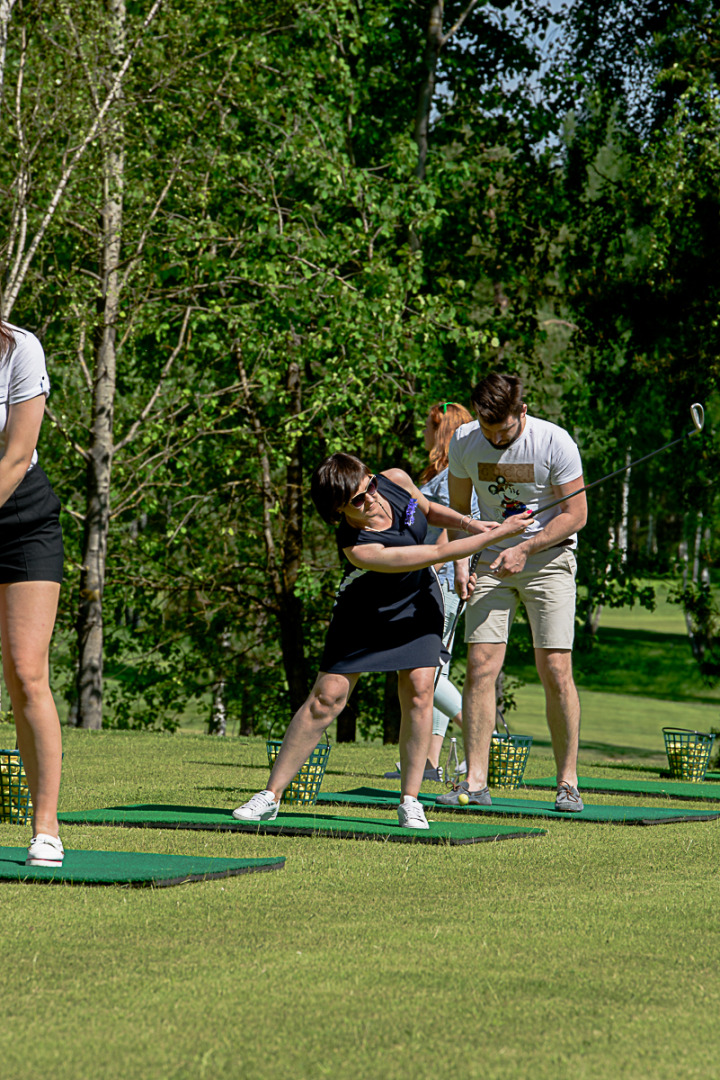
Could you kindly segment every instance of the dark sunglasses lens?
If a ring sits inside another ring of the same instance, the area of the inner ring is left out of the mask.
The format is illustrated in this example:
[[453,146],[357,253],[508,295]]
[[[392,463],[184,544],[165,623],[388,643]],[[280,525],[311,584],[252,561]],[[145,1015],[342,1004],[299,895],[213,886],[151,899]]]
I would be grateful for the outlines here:
[[377,490],[377,481],[375,476],[373,476],[364,491],[351,498],[351,503],[355,508],[360,509],[364,506],[366,495],[374,495]]

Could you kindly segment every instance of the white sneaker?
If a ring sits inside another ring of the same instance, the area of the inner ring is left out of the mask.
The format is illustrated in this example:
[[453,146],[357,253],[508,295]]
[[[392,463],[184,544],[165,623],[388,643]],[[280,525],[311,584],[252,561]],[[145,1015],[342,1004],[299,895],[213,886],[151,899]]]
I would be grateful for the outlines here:
[[270,821],[276,819],[279,809],[280,803],[276,801],[273,793],[266,789],[254,795],[248,802],[233,811],[232,816],[236,819],[242,821]]
[[410,796],[405,796],[398,807],[398,819],[400,827],[405,828],[430,829],[429,827],[422,804],[416,799]]
[[51,835],[40,833],[32,837],[25,863],[28,866],[60,867],[63,863],[64,849],[60,838]]

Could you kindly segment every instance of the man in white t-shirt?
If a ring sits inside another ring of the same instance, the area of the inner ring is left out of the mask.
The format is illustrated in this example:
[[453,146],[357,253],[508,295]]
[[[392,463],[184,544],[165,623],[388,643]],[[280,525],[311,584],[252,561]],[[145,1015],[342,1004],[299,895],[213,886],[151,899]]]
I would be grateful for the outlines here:
[[478,419],[457,429],[449,448],[449,493],[451,506],[463,515],[470,513],[473,488],[477,494],[481,519],[497,521],[528,508],[535,518],[522,535],[506,538],[482,551],[475,578],[469,578],[469,560],[456,564],[456,590],[468,602],[466,612],[467,672],[463,695],[463,729],[468,771],[465,782],[437,801],[453,806],[461,793],[472,803],[488,806],[491,802],[487,784],[489,750],[496,717],[496,681],[502,669],[510,629],[518,603],[524,604],[532,630],[536,664],[545,692],[547,716],[556,764],[557,786],[556,809],[575,813],[584,807],[577,789],[577,758],[581,709],[572,671],[576,589],[575,585],[577,532],[587,523],[587,501],[583,492],[543,513],[542,506],[584,487],[579,450],[569,434],[558,426],[527,414],[521,379],[511,375],[491,374],[474,388],[471,399]]

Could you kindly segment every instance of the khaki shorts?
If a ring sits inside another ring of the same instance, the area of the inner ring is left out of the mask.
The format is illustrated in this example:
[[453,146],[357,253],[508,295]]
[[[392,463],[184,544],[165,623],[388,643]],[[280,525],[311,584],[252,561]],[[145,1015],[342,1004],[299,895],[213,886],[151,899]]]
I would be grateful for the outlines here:
[[466,609],[465,641],[471,643],[506,643],[519,601],[524,605],[531,626],[534,648],[571,650],[574,642],[576,592],[575,581],[577,566],[574,554],[570,549],[552,548],[529,555],[523,571],[510,577],[499,578],[488,570],[491,560],[477,565],[477,584]]

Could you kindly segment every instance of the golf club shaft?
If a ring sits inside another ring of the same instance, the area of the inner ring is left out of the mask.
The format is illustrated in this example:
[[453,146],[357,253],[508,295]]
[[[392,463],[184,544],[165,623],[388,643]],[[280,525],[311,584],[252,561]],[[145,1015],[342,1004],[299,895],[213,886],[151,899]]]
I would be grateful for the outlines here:
[[704,409],[698,402],[691,406],[691,413],[694,425],[694,429],[669,442],[656,450],[571,493],[556,499],[537,509],[534,513],[541,513],[562,503],[605,482],[610,479],[623,474],[638,465],[656,456],[687,438],[702,431],[704,424]]
[[[452,642],[456,631],[460,616],[465,605],[465,600],[461,599],[455,613],[453,621],[445,643],[448,644]],[[469,571],[470,575],[474,574],[480,555],[478,551],[471,559]],[[442,665],[437,668],[434,684],[434,688],[437,687],[442,671]]]

